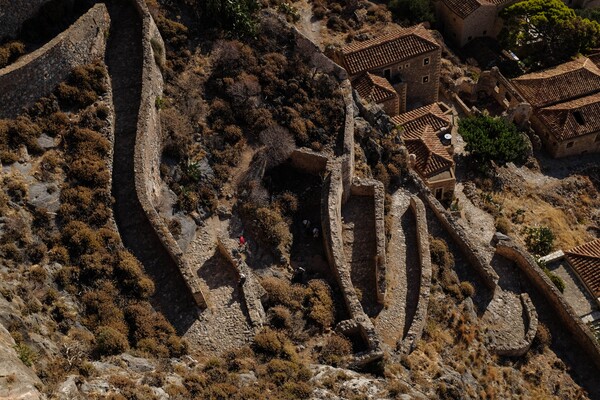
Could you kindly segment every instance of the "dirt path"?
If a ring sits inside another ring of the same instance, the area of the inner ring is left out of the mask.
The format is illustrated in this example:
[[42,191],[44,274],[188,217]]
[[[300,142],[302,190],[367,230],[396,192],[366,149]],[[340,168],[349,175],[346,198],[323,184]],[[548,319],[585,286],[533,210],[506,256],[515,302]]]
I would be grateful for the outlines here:
[[322,45],[322,39],[321,34],[322,22],[313,17],[312,7],[307,0],[302,0],[295,3],[296,8],[297,7],[300,18],[296,25],[299,31],[302,33],[314,43],[321,48]]
[[359,298],[366,314],[370,316],[376,315],[380,308],[376,295],[376,278],[375,265],[376,253],[375,230],[374,199],[370,196],[351,196],[342,209],[344,249],[347,261],[350,265],[352,282],[359,294]]
[[115,114],[115,136],[112,193],[115,199],[114,210],[115,218],[124,244],[142,263],[146,272],[155,283],[156,292],[152,299],[153,305],[164,314],[180,333],[185,333],[196,317],[196,305],[176,264],[162,245],[139,202],[135,190],[134,155],[137,121],[141,98],[142,62],[142,29],[140,17],[130,2],[109,1],[107,5],[111,19],[111,29],[106,52],[106,61],[112,85]]

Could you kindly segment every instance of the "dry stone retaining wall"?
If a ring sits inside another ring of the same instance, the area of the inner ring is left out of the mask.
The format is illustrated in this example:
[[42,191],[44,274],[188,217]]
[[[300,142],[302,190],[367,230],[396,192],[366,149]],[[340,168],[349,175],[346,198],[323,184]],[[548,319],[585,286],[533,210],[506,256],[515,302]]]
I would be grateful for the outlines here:
[[496,248],[497,253],[506,258],[514,261],[527,277],[534,286],[543,294],[548,303],[560,318],[573,337],[587,354],[591,357],[596,365],[600,368],[600,345],[586,325],[581,320],[560,292],[544,272],[537,264],[531,255],[511,240],[502,240],[497,243]]
[[477,247],[470,239],[466,231],[433,195],[418,176],[413,171],[410,174],[419,191],[421,196],[431,209],[444,228],[450,235],[467,258],[470,264],[475,268],[482,278],[485,284],[492,290],[494,290],[500,278],[486,260],[482,250]]
[[290,162],[293,167],[299,170],[307,172],[314,175],[318,175],[326,170],[327,164],[329,158],[324,155],[305,148],[301,148],[293,151],[290,157]]
[[407,354],[413,351],[417,342],[421,338],[427,317],[427,311],[430,295],[432,272],[431,258],[429,246],[429,236],[427,226],[426,211],[423,202],[415,196],[411,196],[410,203],[410,207],[415,216],[416,226],[416,232],[418,247],[417,249],[421,266],[421,270],[419,286],[419,296],[417,309],[406,336],[400,344],[399,349],[401,353]]
[[[40,98],[52,92],[57,85],[65,80],[74,67],[87,64],[102,59],[105,52],[107,35],[110,25],[110,20],[105,4],[97,4],[81,17],[70,27],[41,48],[21,58],[14,63],[0,70],[0,105],[0,117],[7,118],[14,118],[23,108],[31,105]],[[11,10],[16,7],[10,6]]]
[[[201,307],[206,307],[206,299],[201,290],[199,281],[193,273],[184,259],[182,251],[165,224],[158,214],[154,206],[160,191],[159,163],[162,147],[162,139],[159,112],[155,105],[156,98],[162,95],[163,87],[163,78],[156,61],[163,62],[165,57],[164,44],[157,28],[143,0],[133,0],[142,21],[143,37],[143,60],[141,101],[138,117],[135,151],[135,183],[137,196],[151,224],[155,230],[160,240],[179,268],[197,303]],[[154,48],[164,49],[155,53]]]
[[491,346],[490,350],[496,354],[501,356],[516,357],[522,356],[530,349],[537,332],[538,322],[538,318],[536,310],[528,294],[523,292],[520,297],[525,317],[525,322],[528,328],[524,338],[518,341],[511,343],[504,343]]
[[0,40],[16,36],[20,30],[23,23],[27,20],[35,16],[43,5],[50,0],[0,0]]

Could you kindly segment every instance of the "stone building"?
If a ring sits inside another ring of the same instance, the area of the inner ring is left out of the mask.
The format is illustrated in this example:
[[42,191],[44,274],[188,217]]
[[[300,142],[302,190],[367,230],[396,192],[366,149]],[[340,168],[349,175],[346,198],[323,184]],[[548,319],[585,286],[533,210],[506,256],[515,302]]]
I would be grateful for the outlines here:
[[[434,116],[431,112],[417,109],[423,116],[419,118],[407,115],[395,117],[393,121],[406,128],[401,130],[401,136],[408,150],[410,166],[418,173],[428,187],[434,194],[437,199],[451,199],[453,195],[456,181],[455,174],[455,164],[453,160],[451,149],[443,145],[434,127],[429,124],[420,124],[431,117],[441,133],[451,125],[449,119],[444,127],[441,123],[443,119],[439,116]],[[403,120],[408,120],[407,124],[402,124]],[[415,120],[420,121],[416,123],[410,123]]]
[[564,252],[565,258],[571,267],[582,282],[593,298],[600,302],[600,238],[592,241]]
[[[429,30],[422,25],[417,25],[409,28],[399,28],[390,33],[366,41],[353,43],[341,49],[341,54],[336,55],[337,60],[347,71],[354,87],[362,97],[370,98],[377,103],[382,105],[384,109],[391,116],[425,105],[437,102],[440,80],[441,47]],[[394,89],[396,96],[391,93],[390,88]]]
[[520,0],[434,0],[434,6],[437,20],[446,39],[461,47],[477,37],[489,37],[496,38],[502,27],[502,22],[498,15],[502,9],[519,1]]
[[533,112],[530,119],[532,126],[552,156],[557,158],[588,153],[600,152],[600,68],[591,60],[585,57],[581,57],[577,59],[546,70],[521,76],[512,80],[512,85],[533,108]]

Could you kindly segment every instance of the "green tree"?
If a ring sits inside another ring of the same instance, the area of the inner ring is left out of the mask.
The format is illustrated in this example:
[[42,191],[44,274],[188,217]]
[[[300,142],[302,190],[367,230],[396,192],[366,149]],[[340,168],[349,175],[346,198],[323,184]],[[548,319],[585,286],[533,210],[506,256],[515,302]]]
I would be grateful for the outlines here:
[[561,0],[526,0],[505,8],[500,14],[504,21],[504,27],[499,37],[503,45],[521,54],[527,54],[526,63],[533,67],[545,67],[558,64],[567,60],[579,53],[584,52],[600,44],[600,23],[577,16],[574,10],[566,6]]
[[522,162],[526,159],[529,148],[522,134],[519,132],[514,124],[510,123],[499,117],[494,118],[484,115],[466,118],[459,121],[459,133],[466,142],[466,149],[469,154],[469,158],[477,165],[483,169],[489,167],[490,160],[502,165],[509,162]]
[[257,24],[254,13],[259,9],[259,4],[257,0],[188,0],[186,1],[199,9],[202,20],[206,23],[213,23],[239,37],[250,36],[256,35],[257,29]]
[[526,227],[522,230],[525,236],[525,244],[530,252],[537,256],[543,256],[548,254],[552,251],[555,237],[554,234],[550,228],[543,226],[541,227]]
[[402,20],[402,19],[406,19],[413,23],[417,23],[425,21],[431,22],[435,21],[432,4],[429,0],[389,0],[388,6],[395,16]]

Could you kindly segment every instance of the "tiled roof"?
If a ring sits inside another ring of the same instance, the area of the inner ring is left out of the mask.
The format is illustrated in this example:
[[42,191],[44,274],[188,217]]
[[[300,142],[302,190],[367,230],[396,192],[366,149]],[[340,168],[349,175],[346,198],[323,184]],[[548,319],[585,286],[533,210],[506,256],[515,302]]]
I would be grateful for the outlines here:
[[599,93],[541,109],[536,112],[537,117],[546,125],[555,137],[560,141],[569,139],[600,131],[600,93]]
[[480,1],[476,0],[443,0],[444,4],[452,11],[458,16],[463,19],[472,13],[482,5]]
[[526,100],[535,107],[541,107],[546,106],[588,95],[596,92],[600,90],[600,70],[589,58],[581,57],[577,59],[543,71],[524,75],[512,80],[513,84]]
[[450,120],[447,115],[444,114],[437,103],[433,103],[399,115],[392,117],[392,121],[397,125],[402,126],[402,136],[408,138],[415,138],[421,136],[424,128],[428,125],[436,132],[437,132],[441,129],[450,125]]
[[400,28],[392,32],[366,41],[353,43],[343,48],[342,53],[344,57],[344,63],[347,70],[350,75],[354,75],[363,72],[395,63],[422,54],[441,48],[429,31],[421,25],[417,25],[409,28]]
[[596,66],[600,68],[600,52],[588,56],[589,59],[596,64]]
[[595,297],[600,297],[600,238],[569,250],[565,252],[565,256],[569,263],[575,270],[579,276],[591,291]]
[[354,87],[362,98],[373,100],[376,104],[398,96],[396,91],[386,78],[368,73],[366,73],[354,82]]
[[454,163],[452,158],[435,133],[431,126],[426,126],[423,130],[421,136],[416,138],[409,137],[403,138],[409,154],[414,154],[416,158],[415,168],[419,174],[427,178],[431,177],[452,168]]

